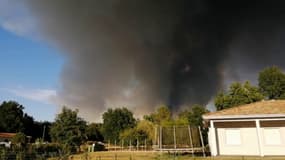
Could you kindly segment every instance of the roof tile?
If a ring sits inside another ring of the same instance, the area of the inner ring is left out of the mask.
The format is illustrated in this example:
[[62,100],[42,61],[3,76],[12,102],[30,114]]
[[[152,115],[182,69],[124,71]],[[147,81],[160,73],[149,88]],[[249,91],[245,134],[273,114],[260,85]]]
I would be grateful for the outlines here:
[[261,101],[249,104],[242,105],[235,107],[230,108],[221,110],[220,111],[212,112],[208,113],[203,115],[203,117],[222,116],[227,116],[234,115],[232,116],[245,115],[268,115],[281,114],[285,114],[285,100],[266,100],[268,101],[262,100],[264,101]]

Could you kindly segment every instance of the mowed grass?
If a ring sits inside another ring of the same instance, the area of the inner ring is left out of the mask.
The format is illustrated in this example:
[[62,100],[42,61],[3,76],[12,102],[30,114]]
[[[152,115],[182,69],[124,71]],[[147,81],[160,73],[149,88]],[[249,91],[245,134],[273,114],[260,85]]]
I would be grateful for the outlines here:
[[[138,151],[140,152],[134,151],[135,152],[125,151],[119,151],[115,152],[100,152],[86,153],[75,155],[70,156],[68,160],[285,160],[285,156],[283,157],[263,157],[243,156],[228,156],[208,157],[194,157],[193,158],[191,154],[183,155],[177,155],[164,153],[148,151],[147,152],[143,151]],[[57,158],[53,158],[49,160],[57,160]]]

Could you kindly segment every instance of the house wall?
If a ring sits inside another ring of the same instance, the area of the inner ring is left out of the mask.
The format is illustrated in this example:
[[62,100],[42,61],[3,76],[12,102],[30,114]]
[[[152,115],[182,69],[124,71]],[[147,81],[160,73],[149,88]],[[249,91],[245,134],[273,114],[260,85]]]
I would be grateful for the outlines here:
[[227,142],[227,136],[226,134],[227,130],[231,130],[232,129],[231,128],[217,128],[218,145],[219,155],[259,155],[259,148],[257,134],[256,128],[232,128],[233,129],[238,130],[239,130],[240,134],[240,144],[229,144],[229,142]]
[[[264,155],[285,155],[285,127],[264,127],[262,128],[261,129],[261,140],[262,138],[261,144],[263,148]],[[267,129],[271,129],[279,131],[279,134],[267,132],[265,130]],[[279,140],[280,140],[280,144],[267,144],[268,142],[267,143],[268,139],[270,142],[270,138],[272,143],[273,142]],[[273,139],[274,137],[274,141]],[[266,134],[268,135],[265,135]],[[279,136],[281,137],[278,137]]]
[[[256,128],[237,128],[233,127],[235,128],[217,128],[217,137],[218,145],[217,143],[219,155],[260,155],[259,145]],[[261,127],[260,131],[261,131],[260,135],[261,139],[260,144],[264,155],[285,155],[285,127]],[[228,144],[227,140],[227,136],[226,134],[227,130],[239,130],[240,134],[240,141],[241,143],[237,145],[229,144]]]
[[216,156],[218,155],[218,151],[216,150],[218,150],[216,142],[216,129],[211,127],[210,126],[208,133],[208,143],[210,148],[211,154],[212,156]]

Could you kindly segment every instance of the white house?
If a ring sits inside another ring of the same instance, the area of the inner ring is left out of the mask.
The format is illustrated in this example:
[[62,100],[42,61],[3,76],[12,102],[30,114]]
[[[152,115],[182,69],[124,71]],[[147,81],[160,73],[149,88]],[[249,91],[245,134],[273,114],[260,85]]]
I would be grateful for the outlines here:
[[214,112],[208,113],[202,116],[204,120],[209,126],[209,130],[208,134],[209,140],[209,144],[212,156],[223,155],[252,155],[256,156],[279,155],[285,155],[285,100],[270,100],[268,101],[262,101],[235,107]]

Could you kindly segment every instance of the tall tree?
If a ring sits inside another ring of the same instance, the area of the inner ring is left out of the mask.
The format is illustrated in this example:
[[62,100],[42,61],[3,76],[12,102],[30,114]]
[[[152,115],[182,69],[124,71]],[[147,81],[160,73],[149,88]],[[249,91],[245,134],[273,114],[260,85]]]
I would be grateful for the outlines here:
[[153,122],[154,124],[161,125],[171,123],[169,122],[173,119],[171,119],[171,113],[168,107],[166,106],[160,106],[156,111],[156,112],[149,115],[145,115],[144,118],[146,120]]
[[34,118],[25,113],[23,117],[23,120],[22,120],[24,128],[23,132],[28,136],[32,136],[33,138],[37,137],[37,132],[40,132],[36,129],[38,129],[35,123]]
[[155,138],[154,128],[155,128],[154,124],[150,122],[145,120],[140,120],[142,121],[139,121],[136,127],[136,129],[138,133],[139,136],[138,139],[142,140],[146,139],[148,143],[149,142],[152,142]]
[[110,140],[113,144],[114,141],[119,139],[119,133],[124,130],[126,129],[135,127],[136,123],[136,121],[134,117],[133,118],[133,113],[126,108],[118,108],[114,109],[108,109],[103,115],[103,131],[104,139],[108,141]]
[[188,115],[188,120],[190,125],[195,126],[203,126],[203,120],[202,115],[208,112],[209,112],[206,108],[200,105],[196,105],[198,104],[192,106],[190,111]]
[[179,113],[175,120],[175,125],[189,125],[189,120],[188,119],[190,112],[189,110],[184,110],[180,112]]
[[23,121],[24,117],[24,113],[23,111],[24,107],[18,103],[14,101],[7,101],[9,102],[4,101],[0,106],[0,131],[5,132],[23,132],[24,130],[24,125]]
[[78,117],[78,110],[74,110],[74,111],[65,107],[63,107],[62,112],[56,116],[55,122],[52,125],[50,130],[50,134],[53,142],[56,142],[64,145],[66,153],[67,152],[72,151],[77,147],[84,141],[86,137],[85,133],[86,129],[86,123],[82,118]]
[[249,81],[247,81],[243,84],[237,82],[233,83],[232,83],[228,91],[224,93],[222,92],[218,94],[215,98],[215,105],[217,110],[219,110],[232,107],[235,106],[246,104],[262,100],[264,97],[257,87],[251,85]]
[[266,68],[259,73],[258,84],[261,91],[268,99],[285,99],[285,75],[281,70],[281,69],[275,66],[271,67]]
[[102,124],[101,124],[92,123],[88,125],[86,130],[86,134],[89,141],[103,141],[104,139],[104,138],[100,130],[102,126]]
[[199,125],[201,128],[202,133],[204,142],[206,145],[208,142],[208,129],[203,127],[203,120],[202,115],[210,111],[205,108],[205,107],[201,105],[196,104],[191,107],[191,110],[189,110],[187,115],[189,124],[192,126],[191,131],[193,133],[193,137],[196,137],[196,140],[199,136],[198,127]]

